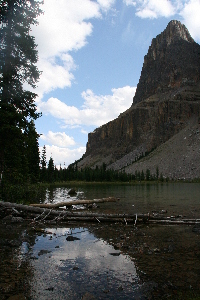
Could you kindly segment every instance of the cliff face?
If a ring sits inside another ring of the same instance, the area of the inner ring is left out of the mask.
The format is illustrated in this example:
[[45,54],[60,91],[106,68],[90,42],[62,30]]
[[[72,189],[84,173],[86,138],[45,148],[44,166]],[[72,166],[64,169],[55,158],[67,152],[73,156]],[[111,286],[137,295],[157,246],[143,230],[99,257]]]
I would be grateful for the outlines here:
[[147,54],[144,58],[144,62],[139,82],[137,88],[133,103],[137,103],[156,93],[164,92],[168,92],[188,84],[195,84],[200,78],[200,67],[199,63],[200,55],[200,46],[196,43],[194,41],[190,35],[186,27],[177,21],[171,21],[162,33],[152,40],[152,43]]
[[[200,46],[194,42],[185,26],[177,21],[171,21],[165,30],[153,40],[148,52],[145,57],[140,79],[138,84],[136,93],[131,107],[116,119],[98,128],[93,132],[88,135],[87,150],[82,160],[78,163],[78,167],[82,167],[89,166],[93,167],[106,163],[108,168],[120,169],[125,167],[134,163],[137,158],[150,152],[169,140],[185,128],[189,123],[191,119],[194,119],[198,127],[200,120]],[[129,168],[129,172],[134,171],[134,168]]]

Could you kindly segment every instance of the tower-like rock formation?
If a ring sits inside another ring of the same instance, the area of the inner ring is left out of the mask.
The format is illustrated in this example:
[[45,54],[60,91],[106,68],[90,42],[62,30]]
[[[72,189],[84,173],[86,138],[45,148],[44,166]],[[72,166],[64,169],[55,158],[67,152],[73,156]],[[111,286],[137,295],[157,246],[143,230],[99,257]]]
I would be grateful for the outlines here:
[[[192,124],[199,126],[200,120],[200,45],[195,42],[190,35],[186,27],[179,22],[173,20],[168,25],[166,29],[153,40],[147,54],[144,58],[144,62],[141,75],[133,101],[133,105],[116,119],[98,128],[93,132],[88,134],[88,140],[86,152],[78,163],[78,168],[93,167],[106,163],[107,168],[113,168],[119,170],[125,167],[128,172],[134,172],[135,161],[141,156],[145,156],[175,136],[187,127],[191,120],[195,120]],[[200,176],[200,165],[199,167],[199,178]],[[152,168],[154,172],[155,164]],[[197,176],[193,174],[189,177]],[[162,174],[167,176],[170,174]]]
[[156,93],[168,92],[188,84],[195,84],[200,78],[200,67],[199,63],[200,55],[200,47],[192,38],[186,27],[178,21],[174,20],[168,24],[166,29],[153,40],[147,54],[144,58],[144,62],[139,82],[137,88],[133,103],[137,103]]

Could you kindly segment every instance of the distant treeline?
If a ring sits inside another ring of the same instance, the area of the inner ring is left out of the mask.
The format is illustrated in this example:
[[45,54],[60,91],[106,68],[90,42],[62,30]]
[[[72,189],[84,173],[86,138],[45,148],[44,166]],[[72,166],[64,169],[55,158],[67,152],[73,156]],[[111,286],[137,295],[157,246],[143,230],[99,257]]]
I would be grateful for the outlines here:
[[44,145],[43,149],[41,161],[40,176],[40,181],[49,183],[65,181],[75,181],[100,182],[114,182],[119,181],[123,182],[138,181],[164,181],[164,180],[168,181],[170,179],[166,178],[164,179],[163,175],[159,173],[159,169],[157,166],[155,174],[151,174],[149,168],[144,171],[137,171],[133,174],[127,174],[124,169],[118,171],[105,168],[107,167],[105,163],[102,164],[102,166],[96,166],[96,168],[91,168],[87,167],[83,168],[78,168],[78,161],[70,165],[66,168],[58,168],[54,166],[54,162],[51,156],[47,165],[46,160],[46,149]]
[[[149,169],[137,171],[133,174],[127,174],[124,169],[119,171],[108,169],[104,162],[101,166],[97,166],[94,168],[78,168],[78,161],[70,165],[66,168],[59,167],[59,170],[54,163],[53,159],[51,156],[47,164],[46,157],[46,148],[44,145],[40,160],[33,161],[29,168],[30,172],[24,173],[24,177],[22,179],[17,173],[15,180],[8,175],[13,174],[8,171],[4,173],[0,182],[0,200],[15,202],[27,202],[35,200],[35,201],[39,201],[41,193],[44,193],[46,184],[59,183],[63,183],[67,181],[99,182],[130,182],[153,181],[168,181],[168,178],[164,178],[162,174],[159,174],[159,170],[157,166],[156,173],[152,175]],[[26,175],[26,181],[24,179]]]
[[43,178],[45,182],[71,181],[78,180],[76,181],[99,182],[115,182],[119,181],[123,182],[138,181],[168,181],[170,178],[164,178],[162,174],[158,175],[159,174],[151,174],[150,170],[146,168],[146,171],[137,171],[133,174],[128,174],[123,170],[117,171],[110,169],[106,170],[106,165],[104,164],[100,167],[96,167],[95,169],[87,167],[79,170],[76,167],[70,166],[64,169],[60,168],[59,171],[55,166],[54,170],[46,169],[46,176]]

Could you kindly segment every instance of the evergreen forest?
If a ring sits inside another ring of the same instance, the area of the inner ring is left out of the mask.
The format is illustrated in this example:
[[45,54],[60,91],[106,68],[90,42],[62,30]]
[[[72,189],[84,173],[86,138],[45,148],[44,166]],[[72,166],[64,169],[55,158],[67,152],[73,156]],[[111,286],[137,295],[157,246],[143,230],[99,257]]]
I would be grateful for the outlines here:
[[[24,185],[38,182],[40,174],[40,169],[39,165],[40,161],[38,140],[39,135],[36,131],[35,124],[35,120],[41,116],[37,112],[35,101],[37,94],[29,90],[36,88],[37,81],[39,80],[40,72],[37,68],[36,64],[38,60],[37,46],[35,42],[35,38],[31,35],[31,26],[37,23],[37,18],[42,12],[41,8],[42,0],[32,0],[28,1],[22,0],[7,0],[9,1],[0,0],[0,38],[1,42],[0,55],[0,70],[1,74],[0,81],[0,160],[1,190],[2,198],[7,200],[7,196],[10,192],[13,186],[24,186]],[[31,89],[24,89],[28,85]]]

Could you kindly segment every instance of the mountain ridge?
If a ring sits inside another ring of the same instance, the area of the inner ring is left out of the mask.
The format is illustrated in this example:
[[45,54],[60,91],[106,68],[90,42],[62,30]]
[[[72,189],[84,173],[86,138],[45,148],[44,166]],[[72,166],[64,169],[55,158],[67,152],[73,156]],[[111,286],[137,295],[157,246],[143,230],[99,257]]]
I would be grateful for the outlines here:
[[[148,52],[145,56],[140,78],[137,86],[136,93],[133,100],[133,104],[140,102],[153,94],[160,93],[171,90],[178,87],[182,87],[188,83],[193,84],[197,82],[200,78],[200,71],[198,66],[200,53],[199,50],[199,45],[194,41],[186,27],[177,20],[170,21],[165,30],[154,38],[149,48]],[[186,58],[185,53],[187,53],[187,63],[185,62]]]
[[[137,159],[144,156],[148,159],[150,153],[174,137],[192,123],[195,130],[199,131],[200,114],[200,46],[193,40],[185,26],[178,21],[172,20],[168,25],[164,31],[153,40],[147,54],[144,58],[144,62],[137,88],[131,107],[126,111],[121,113],[118,118],[105,124],[88,134],[88,140],[86,151],[81,160],[77,164],[78,168],[90,167],[94,168],[105,163],[108,169],[111,168],[118,170],[124,169],[127,173],[131,173],[135,172],[137,164]],[[186,174],[178,175],[175,171],[170,175],[166,168],[163,168],[163,175],[171,178],[176,177],[185,178]],[[190,178],[200,177],[200,171],[196,172],[186,172]],[[155,165],[148,164],[148,168],[155,173]],[[200,146],[198,134],[196,142]],[[200,160],[200,150],[196,154]],[[167,157],[164,153],[162,157]]]

